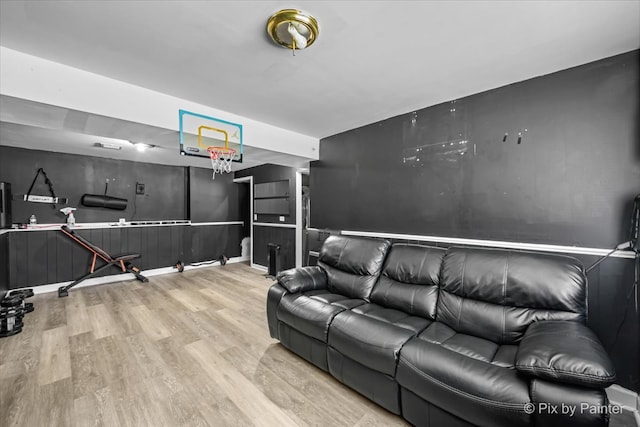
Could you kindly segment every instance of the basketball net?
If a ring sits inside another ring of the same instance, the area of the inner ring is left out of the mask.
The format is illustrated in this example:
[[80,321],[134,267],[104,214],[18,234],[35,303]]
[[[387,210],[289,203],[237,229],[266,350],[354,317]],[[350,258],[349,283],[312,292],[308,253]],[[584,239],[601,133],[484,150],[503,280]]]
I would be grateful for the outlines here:
[[213,170],[213,179],[215,179],[215,175],[219,174],[224,172],[229,173],[231,172],[231,164],[237,150],[231,148],[223,147],[219,147],[214,146],[206,148],[209,153],[212,164]]

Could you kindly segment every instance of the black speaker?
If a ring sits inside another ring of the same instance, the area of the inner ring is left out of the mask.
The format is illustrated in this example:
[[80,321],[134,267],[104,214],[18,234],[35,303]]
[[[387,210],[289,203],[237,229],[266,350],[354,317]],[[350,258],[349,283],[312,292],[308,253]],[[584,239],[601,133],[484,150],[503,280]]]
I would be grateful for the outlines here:
[[280,269],[280,246],[272,243],[268,243],[268,276],[274,277],[279,273]]
[[10,183],[4,182],[0,182],[0,229],[11,228],[12,222],[11,208],[12,198],[11,187]]

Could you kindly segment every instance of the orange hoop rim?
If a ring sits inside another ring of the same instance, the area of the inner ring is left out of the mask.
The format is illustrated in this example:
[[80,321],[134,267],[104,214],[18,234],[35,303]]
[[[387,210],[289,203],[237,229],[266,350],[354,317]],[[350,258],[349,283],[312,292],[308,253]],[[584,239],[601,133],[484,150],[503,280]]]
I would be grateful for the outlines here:
[[215,146],[211,146],[207,148],[207,149],[212,159],[217,160],[222,155],[226,155],[232,157],[235,155],[236,151],[235,149],[226,147]]

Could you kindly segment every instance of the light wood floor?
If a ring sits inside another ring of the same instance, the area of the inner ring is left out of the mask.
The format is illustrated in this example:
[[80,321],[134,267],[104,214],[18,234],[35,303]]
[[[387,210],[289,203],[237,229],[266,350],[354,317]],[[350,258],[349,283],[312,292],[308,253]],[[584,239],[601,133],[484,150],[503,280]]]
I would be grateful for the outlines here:
[[271,283],[260,272],[242,264],[230,264],[153,277],[147,284],[131,281],[74,289],[67,298],[58,298],[56,293],[39,295],[28,300],[35,303],[35,311],[26,315],[23,332],[12,337],[0,338],[0,426],[244,426],[257,425],[376,426],[405,425],[402,419],[384,410],[285,349],[268,335],[265,309],[266,294]]

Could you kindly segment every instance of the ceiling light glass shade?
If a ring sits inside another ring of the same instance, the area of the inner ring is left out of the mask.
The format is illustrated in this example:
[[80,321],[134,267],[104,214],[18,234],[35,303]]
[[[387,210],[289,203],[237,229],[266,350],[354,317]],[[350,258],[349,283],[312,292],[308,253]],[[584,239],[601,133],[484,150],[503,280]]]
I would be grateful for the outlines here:
[[315,41],[319,34],[319,28],[316,19],[312,16],[304,12],[294,9],[284,9],[273,14],[269,19],[267,23],[267,32],[273,41],[280,46],[290,49],[303,49],[311,45]]

